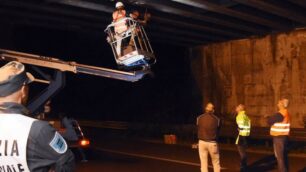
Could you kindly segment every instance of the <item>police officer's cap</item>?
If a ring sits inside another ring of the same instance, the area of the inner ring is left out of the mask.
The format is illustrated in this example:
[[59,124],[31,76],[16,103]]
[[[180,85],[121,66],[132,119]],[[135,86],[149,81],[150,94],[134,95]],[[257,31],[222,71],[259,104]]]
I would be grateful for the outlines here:
[[34,82],[34,77],[29,73],[25,72],[25,67],[22,63],[15,61],[11,61],[13,62],[10,62],[0,68],[0,97],[5,97],[19,90],[23,85],[31,83],[33,80]]

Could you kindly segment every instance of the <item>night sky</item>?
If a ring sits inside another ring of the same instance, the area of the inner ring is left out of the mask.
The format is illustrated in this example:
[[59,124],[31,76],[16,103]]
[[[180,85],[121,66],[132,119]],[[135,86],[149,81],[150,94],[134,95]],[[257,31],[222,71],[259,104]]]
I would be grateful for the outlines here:
[[[201,98],[190,69],[190,61],[188,55],[188,48],[178,46],[174,46],[153,42],[152,45],[157,58],[157,63],[153,67],[154,77],[148,77],[136,83],[132,83],[82,74],[76,74],[67,73],[67,78],[66,87],[53,98],[52,103],[52,113],[55,117],[59,112],[63,112],[75,118],[105,120],[114,120],[135,122],[166,123],[194,123],[196,117],[200,112]],[[15,50],[36,54],[55,57],[69,61],[75,61],[82,64],[86,64],[104,67],[117,68],[110,48],[105,40],[106,36],[102,31],[100,35],[83,32],[78,32],[65,29],[61,30],[55,29],[50,29],[34,26],[16,25],[10,28],[10,34],[7,38],[12,45],[6,47],[5,40],[1,40],[2,49],[8,47]],[[32,87],[32,94],[34,94],[37,86]]]

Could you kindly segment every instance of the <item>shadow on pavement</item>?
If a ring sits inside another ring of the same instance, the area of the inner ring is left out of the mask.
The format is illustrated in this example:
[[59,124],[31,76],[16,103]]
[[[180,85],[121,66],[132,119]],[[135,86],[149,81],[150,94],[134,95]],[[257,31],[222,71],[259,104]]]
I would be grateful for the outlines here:
[[[289,151],[292,150],[297,150],[304,151],[305,149],[305,143],[303,142],[298,142],[294,144],[292,144],[290,145],[289,150]],[[304,168],[298,171],[299,172],[306,172],[306,167],[304,167]]]
[[306,172],[306,167],[301,170],[297,172]]
[[275,168],[277,164],[275,163],[277,163],[274,155],[270,155],[265,157],[261,159],[260,159],[249,165],[248,171],[254,172],[258,172],[261,171],[259,172],[269,171],[275,169]]
[[91,150],[87,152],[88,157],[89,161],[99,161],[101,163],[118,163],[125,164],[134,163],[138,163],[139,161],[139,159],[133,157],[122,155],[113,154],[104,152],[103,151],[99,151],[92,149]]

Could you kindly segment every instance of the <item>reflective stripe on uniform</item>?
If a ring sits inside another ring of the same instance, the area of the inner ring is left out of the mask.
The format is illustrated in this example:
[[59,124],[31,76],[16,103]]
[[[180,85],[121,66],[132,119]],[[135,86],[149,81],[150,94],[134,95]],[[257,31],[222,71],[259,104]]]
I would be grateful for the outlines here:
[[270,131],[270,135],[274,136],[289,135],[290,131],[290,128],[288,127],[277,127],[273,125],[272,124]]
[[290,124],[288,123],[275,123],[274,126],[279,127],[290,127]]
[[246,116],[245,111],[240,111],[242,112],[239,112],[236,118],[236,122],[238,126],[239,133],[237,138],[235,144],[239,144],[240,137],[238,136],[248,136],[250,135],[251,127],[251,122],[247,115]]
[[271,128],[271,131],[282,132],[289,132],[290,131],[289,127],[288,129],[283,129]]
[[289,114],[287,110],[284,111],[280,112],[279,112],[284,118],[282,122],[275,123],[271,126],[270,131],[270,135],[275,136],[285,136],[289,135],[290,131],[290,129]]
[[247,126],[239,125],[239,128],[244,129],[250,129],[250,126]]

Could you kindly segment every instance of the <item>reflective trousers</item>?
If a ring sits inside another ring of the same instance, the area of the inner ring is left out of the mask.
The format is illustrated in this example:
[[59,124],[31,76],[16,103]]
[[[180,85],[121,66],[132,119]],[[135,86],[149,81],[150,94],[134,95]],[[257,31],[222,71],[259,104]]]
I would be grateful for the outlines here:
[[213,166],[214,172],[220,172],[221,169],[220,164],[220,158],[218,144],[215,142],[208,142],[200,140],[199,141],[199,155],[201,163],[201,172],[208,172],[208,153],[211,157],[211,158]]

